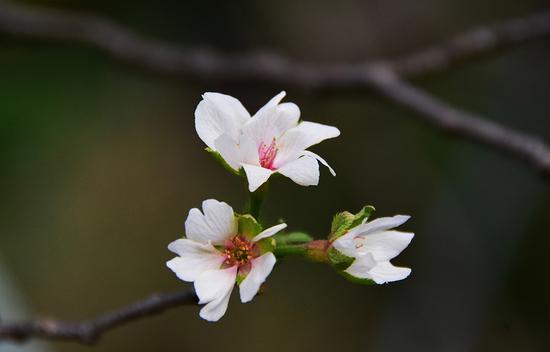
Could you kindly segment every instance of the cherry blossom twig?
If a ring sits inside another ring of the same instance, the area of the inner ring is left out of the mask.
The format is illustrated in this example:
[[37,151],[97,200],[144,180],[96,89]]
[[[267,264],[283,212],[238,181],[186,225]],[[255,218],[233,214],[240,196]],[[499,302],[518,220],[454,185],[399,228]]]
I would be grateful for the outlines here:
[[140,301],[90,320],[79,322],[71,322],[45,318],[24,322],[12,323],[0,322],[0,341],[8,341],[22,342],[32,338],[38,338],[52,340],[72,341],[90,345],[98,341],[104,333],[118,327],[140,319],[159,314],[170,308],[186,305],[193,305],[197,303],[197,298],[192,290],[174,293],[164,294],[156,294]]
[[[416,52],[399,59],[355,64],[340,64],[320,65],[301,63],[270,53],[251,53],[239,55],[224,55],[206,50],[180,47],[149,38],[143,37],[111,21],[98,17],[11,3],[0,0],[0,33],[31,38],[77,43],[94,48],[120,61],[164,74],[198,79],[235,80],[248,80],[252,79],[308,89],[336,89],[365,88],[381,94],[391,101],[415,112],[417,116],[438,128],[506,152],[525,161],[545,175],[550,175],[550,149],[539,139],[466,112],[453,108],[406,83],[400,77],[411,78],[448,69],[456,64],[550,35],[550,12],[543,12],[479,27],[458,35],[440,45]],[[380,67],[384,67],[382,76]],[[391,82],[386,79],[393,76]]]
[[541,140],[533,136],[525,134],[491,121],[469,112],[463,111],[447,105],[435,97],[430,95],[402,80],[390,69],[380,66],[377,70],[372,69],[371,83],[376,85],[376,91],[391,101],[416,113],[419,118],[437,127],[450,133],[459,135],[477,142],[494,147],[499,150],[508,153],[521,159],[537,170],[546,178],[550,178],[550,148]]

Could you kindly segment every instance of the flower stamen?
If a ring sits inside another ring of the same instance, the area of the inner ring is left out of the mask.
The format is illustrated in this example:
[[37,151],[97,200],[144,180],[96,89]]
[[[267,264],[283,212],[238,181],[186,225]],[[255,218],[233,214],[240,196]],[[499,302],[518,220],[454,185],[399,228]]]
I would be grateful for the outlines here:
[[276,146],[276,140],[277,139],[273,138],[271,143],[268,147],[265,143],[261,143],[258,151],[259,155],[259,161],[261,167],[273,170],[273,166],[274,160],[277,154],[278,149]]
[[254,257],[255,248],[255,244],[240,236],[236,236],[229,240],[226,240],[224,252],[223,252],[226,258],[224,262],[225,265],[230,266],[238,265],[239,267],[247,265]]

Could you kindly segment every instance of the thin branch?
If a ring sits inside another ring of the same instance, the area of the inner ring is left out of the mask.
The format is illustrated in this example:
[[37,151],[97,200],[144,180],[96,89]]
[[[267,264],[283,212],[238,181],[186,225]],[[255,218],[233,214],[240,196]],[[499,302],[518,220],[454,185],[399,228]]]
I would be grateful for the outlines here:
[[[252,53],[240,55],[224,55],[206,50],[179,47],[160,41],[140,36],[113,22],[99,17],[13,4],[0,0],[0,32],[30,38],[79,43],[96,49],[117,60],[168,75],[201,79],[234,80],[252,79],[309,89],[335,89],[366,88],[382,94],[391,101],[414,111],[417,116],[439,128],[504,151],[525,161],[546,175],[550,175],[549,148],[539,139],[451,107],[402,81],[398,77],[414,77],[444,70],[456,64],[550,35],[550,11],[479,27],[456,36],[447,42],[392,61],[370,62],[359,64],[343,64],[321,65],[302,63],[269,53]],[[390,82],[380,77],[394,77]]]
[[[365,88],[371,89],[397,104],[415,112],[419,118],[441,129],[509,153],[525,161],[550,177],[550,150],[541,140],[489,121],[479,116],[453,108],[402,80],[400,77],[414,77],[444,70],[458,63],[550,35],[550,13],[541,13],[478,28],[459,35],[445,43],[396,60],[373,63],[318,65],[296,62],[274,54],[256,53],[229,56],[205,50],[183,48],[140,36],[113,22],[99,17],[11,4],[0,0],[0,33],[37,39],[79,43],[96,49],[120,61],[165,74],[203,79],[245,80],[252,79],[311,89],[332,89]],[[34,337],[47,339],[74,341],[86,344],[93,344],[107,331],[139,319],[158,314],[169,308],[197,303],[197,299],[191,290],[181,293],[156,295],[121,309],[84,322],[68,322],[49,319],[41,319],[20,323],[0,323],[0,340],[23,341]]]
[[[234,80],[254,79],[312,88],[352,87],[359,86],[369,87],[368,80],[358,79],[372,63],[324,65],[317,65],[293,61],[281,56],[269,53],[250,53],[239,55],[225,55],[204,49],[182,47],[139,35],[128,29],[107,19],[99,17],[12,3],[0,0],[0,32],[15,36],[82,44],[99,50],[118,60],[165,74],[192,77],[201,79],[210,78]],[[454,64],[550,35],[550,12],[543,12],[490,25],[482,26],[456,36],[446,43],[423,50],[393,61],[384,61],[385,65],[395,70],[400,76],[409,78],[448,68]]]
[[447,105],[443,102],[402,80],[390,69],[386,69],[382,66],[371,73],[372,84],[376,84],[376,91],[386,97],[392,102],[415,112],[419,118],[445,131],[495,148],[520,158],[537,170],[546,178],[550,178],[550,150],[543,141],[535,137],[519,132],[483,118],[470,112],[463,111]]
[[74,322],[62,321],[51,319],[37,319],[32,321],[17,323],[8,323],[4,322],[0,323],[0,341],[12,341],[21,342],[33,338],[39,338],[53,340],[75,341],[84,344],[92,344],[98,341],[102,336],[106,332],[134,321],[161,313],[168,309],[186,305],[192,305],[197,303],[197,299],[193,291],[189,291],[167,294],[157,294],[138,302],[100,316],[91,320],[80,322]]

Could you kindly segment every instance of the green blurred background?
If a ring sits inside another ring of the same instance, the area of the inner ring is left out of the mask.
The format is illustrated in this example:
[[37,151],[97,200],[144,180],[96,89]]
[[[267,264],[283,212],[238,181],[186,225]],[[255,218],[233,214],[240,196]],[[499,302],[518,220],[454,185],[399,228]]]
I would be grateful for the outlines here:
[[[293,259],[277,267],[269,278],[266,294],[243,306],[234,296],[225,318],[213,325],[198,318],[198,307],[182,307],[108,333],[94,349],[98,351],[335,351],[550,351],[550,269],[547,259],[550,248],[550,187],[531,168],[491,149],[443,134],[378,98],[362,93],[319,94],[265,83],[199,83],[159,76],[122,65],[90,49],[0,36],[0,316],[7,320],[43,315],[66,319],[83,319],[156,293],[186,288],[164,265],[172,257],[165,246],[181,235],[188,210],[207,198],[224,200],[239,210],[245,200],[244,181],[225,172],[205,151],[193,128],[194,109],[204,91],[219,91],[238,97],[252,113],[280,90],[287,90],[287,100],[299,104],[303,119],[338,125],[343,136],[312,148],[329,161],[339,174],[335,179],[323,169],[319,187],[302,188],[281,177],[273,182],[264,215],[268,225],[283,217],[293,230],[305,230],[321,238],[327,234],[333,214],[343,209],[357,210],[366,203],[377,206],[376,217],[407,213],[413,217],[402,229],[417,233],[411,245],[394,263],[414,268],[408,280],[381,286],[360,286],[349,283],[324,266]],[[319,62],[350,61],[394,57],[441,40],[472,26],[548,8],[548,1],[438,0],[245,1],[239,2],[169,1],[58,1],[34,1],[38,5],[96,13],[116,20],[142,33],[184,45],[202,45],[226,52],[267,49],[301,60]],[[479,113],[501,123],[537,135],[550,142],[550,41],[546,39],[414,82],[426,90],[459,107]],[[20,346],[0,343],[0,351],[86,351],[90,349],[73,343],[38,343]]]

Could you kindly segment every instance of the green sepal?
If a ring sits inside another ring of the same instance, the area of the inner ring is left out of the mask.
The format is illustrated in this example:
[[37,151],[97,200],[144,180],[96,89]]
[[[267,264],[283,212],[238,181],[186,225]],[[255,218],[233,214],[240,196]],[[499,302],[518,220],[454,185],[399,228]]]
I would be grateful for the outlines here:
[[342,212],[335,215],[332,222],[331,229],[331,233],[329,237],[329,240],[333,241],[342,236],[349,230],[357,226],[367,219],[370,218],[369,217],[375,209],[372,205],[367,205],[362,208],[357,214],[353,214],[347,211]]
[[250,240],[251,239],[262,231],[262,226],[257,221],[254,217],[249,214],[242,215],[237,215],[238,227],[238,233],[243,236]]
[[238,170],[233,169],[225,160],[221,155],[220,153],[208,147],[204,149],[213,156],[215,160],[219,162],[224,168],[233,174],[239,176],[245,176],[243,168],[241,168]]
[[355,213],[354,219],[352,223],[350,228],[353,228],[357,226],[370,217],[370,216],[375,210],[374,206],[370,205],[365,205],[356,215]]
[[347,211],[345,211],[335,215],[332,222],[331,227],[331,233],[329,237],[330,240],[334,240],[346,233],[351,226],[354,221],[354,215]]
[[332,267],[334,267],[338,272],[345,270],[354,262],[355,258],[344,255],[344,254],[332,247],[333,248],[330,248],[327,254],[328,259]]
[[245,279],[247,275],[244,275],[239,272],[237,272],[236,281],[237,285],[240,285],[244,279]]
[[370,279],[366,279],[358,278],[344,271],[343,271],[338,272],[345,278],[349,281],[356,284],[367,285],[374,285],[377,283]]

